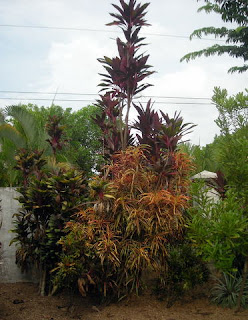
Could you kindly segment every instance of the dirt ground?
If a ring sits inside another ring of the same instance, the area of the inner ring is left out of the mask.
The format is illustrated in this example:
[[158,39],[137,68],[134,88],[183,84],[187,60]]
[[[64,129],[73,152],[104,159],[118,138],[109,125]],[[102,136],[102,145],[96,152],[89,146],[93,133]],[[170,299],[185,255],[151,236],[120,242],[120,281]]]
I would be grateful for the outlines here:
[[[71,299],[69,295],[63,294],[51,297],[42,297],[37,294],[37,288],[34,284],[28,283],[17,283],[13,284],[0,284],[0,320],[68,320],[72,319],[85,320],[105,320],[109,319],[114,320],[141,320],[145,319],[156,320],[205,320],[209,319],[216,320],[243,320],[248,319],[248,310],[235,314],[234,310],[221,308],[209,303],[207,297],[195,292],[190,294],[174,304],[171,308],[166,308],[165,302],[157,300],[153,295],[147,293],[139,297],[134,297],[128,300],[106,306],[98,306],[86,299],[76,295]],[[72,299],[72,306],[70,303]]]

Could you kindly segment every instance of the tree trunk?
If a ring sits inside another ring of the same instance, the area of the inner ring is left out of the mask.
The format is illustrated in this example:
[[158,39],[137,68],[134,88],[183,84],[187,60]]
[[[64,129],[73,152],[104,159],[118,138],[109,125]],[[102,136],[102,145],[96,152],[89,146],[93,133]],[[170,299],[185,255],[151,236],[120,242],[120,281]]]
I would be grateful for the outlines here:
[[46,267],[45,269],[41,269],[40,278],[40,292],[41,296],[45,296],[46,294],[46,280],[47,272]]

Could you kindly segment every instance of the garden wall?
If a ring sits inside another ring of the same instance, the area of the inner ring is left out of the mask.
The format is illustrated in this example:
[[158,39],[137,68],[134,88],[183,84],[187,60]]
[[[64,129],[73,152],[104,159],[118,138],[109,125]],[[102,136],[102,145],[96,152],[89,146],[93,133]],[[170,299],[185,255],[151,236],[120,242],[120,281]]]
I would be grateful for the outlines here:
[[14,226],[12,220],[13,214],[18,212],[20,206],[19,202],[15,199],[18,195],[17,191],[13,188],[0,188],[0,198],[1,200],[0,205],[2,209],[0,212],[0,223],[2,223],[2,226],[0,230],[0,241],[1,245],[0,252],[0,283],[9,283],[25,281],[29,281],[32,279],[26,275],[21,273],[19,268],[15,265],[15,252],[16,250],[15,245],[9,246],[9,244],[14,235],[10,231]]

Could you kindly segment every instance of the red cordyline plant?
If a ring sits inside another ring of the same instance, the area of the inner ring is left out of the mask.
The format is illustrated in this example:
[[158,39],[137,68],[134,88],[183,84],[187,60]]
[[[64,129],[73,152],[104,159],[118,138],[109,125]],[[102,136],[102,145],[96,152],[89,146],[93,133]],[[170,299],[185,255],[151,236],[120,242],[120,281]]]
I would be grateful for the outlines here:
[[[100,97],[98,104],[103,112],[94,119],[103,131],[104,154],[110,160],[100,175],[93,178],[90,184],[90,201],[88,206],[81,206],[76,221],[67,223],[67,235],[60,240],[64,250],[64,257],[56,269],[55,284],[61,286],[77,284],[82,295],[89,291],[97,292],[102,297],[123,297],[134,291],[139,292],[144,272],[152,269],[158,278],[163,279],[167,269],[168,248],[174,241],[182,236],[184,212],[188,205],[188,198],[187,194],[191,164],[185,155],[177,150],[178,141],[194,126],[185,124],[178,113],[172,119],[166,114],[153,111],[150,100],[145,107],[135,105],[139,118],[132,126],[137,132],[138,147],[131,146],[130,128],[128,124],[128,118],[133,96],[149,86],[140,82],[153,72],[148,71],[150,66],[146,64],[148,56],[136,55],[143,39],[138,37],[141,27],[147,24],[144,18],[148,4],[141,5],[132,0],[128,3],[120,0],[121,7],[114,5],[119,13],[111,14],[116,20],[111,23],[120,26],[124,33],[126,42],[117,39],[119,56],[113,59],[105,57],[101,60],[107,72],[101,85],[108,92]],[[122,115],[125,106],[127,110],[124,126]]]
[[183,137],[185,135],[191,132],[190,130],[195,126],[189,123],[183,123],[183,119],[179,114],[175,113],[173,118],[170,118],[169,115],[164,113],[160,110],[161,116],[156,111],[152,110],[151,100],[149,100],[146,106],[145,110],[141,104],[139,105],[141,106],[135,105],[135,107],[138,113],[138,120],[133,123],[133,128],[139,131],[136,135],[138,140],[139,144],[145,144],[149,145],[152,149],[152,153],[159,157],[163,149],[164,150],[171,151],[175,151],[178,143]]
[[55,115],[53,116],[49,116],[48,121],[47,119],[46,129],[49,136],[49,140],[48,138],[47,141],[50,145],[52,149],[53,153],[54,157],[55,156],[57,151],[60,150],[61,150],[68,140],[63,138],[65,134],[64,131],[64,125],[63,127],[60,123],[61,121],[61,117]]
[[149,149],[145,152],[150,162],[149,166],[155,171],[159,173],[161,177],[163,176],[172,177],[171,169],[174,164],[174,155],[176,151],[178,143],[182,139],[184,135],[189,134],[194,125],[187,123],[183,123],[183,120],[180,114],[175,113],[174,118],[171,118],[160,110],[161,117],[157,111],[152,110],[151,100],[149,100],[145,109],[141,106],[135,105],[136,109],[138,112],[138,120],[134,122],[133,127],[138,132],[136,135],[139,144],[149,146]]
[[[97,60],[102,63],[107,73],[101,74],[103,78],[100,85],[105,92],[105,95],[99,97],[102,99],[98,102],[102,109],[102,117],[98,117],[96,121],[104,130],[105,135],[107,130],[107,137],[104,141],[105,154],[112,150],[117,151],[121,149],[123,150],[131,143],[129,121],[129,114],[132,103],[132,98],[136,95],[151,85],[141,82],[154,72],[149,70],[151,67],[147,62],[149,55],[139,54],[138,52],[143,43],[144,38],[138,36],[142,27],[149,25],[144,18],[146,13],[146,9],[150,3],[141,4],[137,4],[136,0],[129,0],[129,3],[120,0],[120,6],[113,4],[114,8],[119,12],[109,14],[116,19],[107,25],[118,25],[124,33],[125,41],[117,38],[118,57],[113,58],[105,57]],[[125,108],[126,112],[125,117],[123,114]],[[115,105],[114,109],[111,107]]]

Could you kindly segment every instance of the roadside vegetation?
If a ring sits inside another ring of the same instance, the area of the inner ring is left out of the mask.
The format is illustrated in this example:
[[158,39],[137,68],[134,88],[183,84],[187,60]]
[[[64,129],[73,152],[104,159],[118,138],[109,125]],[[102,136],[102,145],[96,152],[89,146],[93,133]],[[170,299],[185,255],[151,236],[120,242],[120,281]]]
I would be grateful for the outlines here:
[[[230,97],[225,89],[215,87],[212,99],[219,113],[216,122],[220,129],[220,133],[211,144],[201,147],[184,142],[186,135],[194,129],[194,124],[184,122],[182,117],[177,113],[172,117],[164,112],[153,110],[151,99],[146,105],[137,103],[136,96],[150,86],[148,79],[154,72],[148,63],[149,55],[142,53],[145,38],[140,36],[142,28],[149,25],[145,19],[148,3],[141,4],[134,0],[120,1],[119,5],[113,4],[115,12],[110,14],[113,20],[108,26],[117,25],[123,32],[122,38],[116,38],[117,56],[110,58],[105,56],[99,60],[103,67],[100,96],[95,105],[74,111],[53,105],[49,108],[27,105],[10,106],[0,112],[0,186],[15,186],[20,194],[21,211],[15,214],[12,244],[17,244],[16,261],[23,272],[35,270],[40,280],[39,288],[41,295],[54,294],[63,288],[78,289],[82,296],[93,295],[101,302],[117,301],[134,294],[141,294],[147,284],[147,274],[151,275],[154,293],[167,300],[167,306],[171,305],[185,292],[207,281],[210,275],[209,264],[218,274],[212,292],[212,301],[223,306],[240,308],[248,305],[248,135],[248,91]],[[220,13],[225,21],[239,21],[242,25],[236,32],[224,30],[233,42],[247,37],[247,27],[242,24],[247,18],[247,11],[228,6],[229,1],[207,1],[203,9]],[[217,172],[217,178],[205,184],[192,181],[189,177],[203,170]],[[208,188],[214,188],[219,194],[219,200],[216,204],[207,197]],[[199,36],[203,33],[220,34],[217,29],[203,29],[193,33]],[[129,116],[132,107],[137,111],[137,119],[130,121]],[[204,53],[191,53],[183,59],[191,59]],[[245,71],[247,66],[235,67],[232,71]],[[240,16],[231,18],[230,11]],[[244,14],[243,20],[238,18]]]

